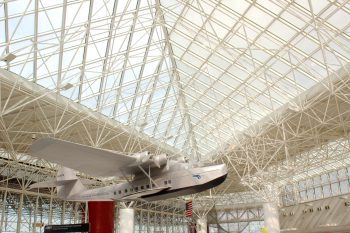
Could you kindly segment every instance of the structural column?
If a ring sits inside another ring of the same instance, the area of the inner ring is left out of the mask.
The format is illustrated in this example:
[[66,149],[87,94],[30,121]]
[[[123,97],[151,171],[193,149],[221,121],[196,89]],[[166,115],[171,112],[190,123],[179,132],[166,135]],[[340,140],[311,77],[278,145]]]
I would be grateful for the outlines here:
[[207,233],[207,220],[206,216],[202,217],[201,217],[197,219],[196,224],[196,232],[199,233]]
[[91,226],[91,228],[90,233],[113,233],[114,231],[114,216],[115,210],[114,212],[115,206],[114,201],[89,201],[88,204],[88,210],[89,222]]
[[134,233],[134,218],[135,212],[134,214],[134,209],[129,208],[119,209],[119,233]]
[[278,205],[274,202],[263,203],[264,219],[265,226],[266,228],[268,233],[280,233],[279,215],[278,210]]
[[18,207],[17,220],[17,226],[16,233],[21,233],[22,218],[22,214],[23,202],[24,195],[22,192],[20,195],[20,200],[19,200],[20,202]]

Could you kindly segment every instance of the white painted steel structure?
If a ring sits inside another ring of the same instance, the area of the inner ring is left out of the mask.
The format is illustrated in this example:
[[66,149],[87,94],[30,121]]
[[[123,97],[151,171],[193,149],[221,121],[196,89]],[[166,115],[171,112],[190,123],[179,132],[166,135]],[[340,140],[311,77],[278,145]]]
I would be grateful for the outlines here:
[[196,231],[199,233],[208,233],[207,230],[207,221],[206,217],[201,217],[203,218],[198,218],[196,222]]
[[233,208],[227,205],[226,208],[214,209],[208,213],[209,232],[212,233],[242,232],[261,232],[262,227],[264,226],[263,215],[262,207],[247,207],[247,206],[240,208]]
[[118,215],[119,221],[118,228],[120,229],[119,233],[125,233],[134,232],[135,225],[134,220],[135,216],[135,210],[131,208],[123,208],[119,210],[119,217]]
[[[215,151],[251,126],[338,70],[349,62],[349,40],[347,32],[349,28],[349,1],[344,1],[288,1],[255,1],[241,0],[234,3],[227,1],[140,1],[134,0],[122,1],[68,1],[50,2],[38,0],[5,1],[1,4],[0,13],[1,30],[0,54],[13,53],[18,57],[10,63],[1,66],[19,74],[25,78],[51,89],[57,89],[62,95],[120,122],[135,127],[137,131],[163,141],[188,154],[206,158],[210,152]],[[58,87],[66,83],[74,84],[74,88],[61,92]]]
[[263,204],[264,216],[264,224],[266,228],[267,232],[275,233],[279,233],[282,231],[280,231],[279,212],[277,203],[269,202]]
[[[2,175],[11,179],[23,178],[22,164],[43,169],[43,174],[30,176],[27,183],[42,180],[47,171],[54,172],[56,165],[28,156],[28,147],[36,138],[51,136],[79,143],[127,153],[148,150],[157,153],[166,152],[173,156],[187,156],[193,160],[226,162],[231,172],[226,183],[201,197],[193,197],[203,209],[198,211],[205,214],[213,205],[200,204],[209,197],[216,204],[249,205],[266,201],[266,185],[272,185],[278,189],[288,184],[293,184],[317,175],[349,166],[350,98],[350,49],[350,0],[271,0],[207,1],[189,0],[128,0],[124,1],[104,0],[65,0],[55,1],[33,0],[0,1],[0,58],[13,53],[16,57],[10,61],[0,61],[0,147],[3,167],[19,167]],[[90,178],[100,184],[118,182],[111,179]]]

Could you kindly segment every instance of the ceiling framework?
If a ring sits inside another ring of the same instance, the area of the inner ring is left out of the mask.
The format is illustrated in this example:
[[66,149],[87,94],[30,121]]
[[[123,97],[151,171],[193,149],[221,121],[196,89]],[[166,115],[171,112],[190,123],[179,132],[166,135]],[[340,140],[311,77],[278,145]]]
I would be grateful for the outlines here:
[[301,1],[234,1],[195,1],[164,1],[162,7],[169,38],[176,64],[176,70],[178,71],[199,153],[205,157],[226,142],[230,140],[295,98],[345,65],[349,63],[349,1],[343,1]]
[[176,0],[131,0],[123,1],[69,0],[53,1],[31,0],[16,0],[0,3],[0,56],[12,53],[17,57],[11,62],[0,62],[0,72],[1,84],[0,146],[9,152],[6,158],[16,162],[23,161],[39,166],[55,168],[52,164],[27,156],[29,145],[37,138],[50,136],[88,145],[127,153],[148,150],[155,153],[166,152],[173,156],[187,156],[195,160],[224,161],[229,167],[230,177],[221,188],[212,190],[212,196],[245,190],[263,180],[270,182],[280,181],[287,182],[348,164],[347,156],[350,116],[349,86],[350,42],[350,0],[269,1],[257,0],[222,1]]
[[[12,53],[17,56],[15,60],[1,66],[31,81],[57,92],[70,99],[153,138],[163,141],[195,159],[210,159],[210,154],[228,141],[327,77],[349,62],[349,1],[313,1],[257,1],[241,0],[234,3],[230,1],[192,1],[130,0],[121,2],[115,1],[74,1],[66,0],[51,2],[36,0],[7,1],[0,5],[0,54]],[[59,90],[67,82],[74,86],[68,90]]]
[[[262,187],[270,182],[295,181],[304,177],[322,173],[329,170],[348,165],[349,161],[348,153],[349,149],[350,115],[350,66],[348,65],[333,74],[327,79],[312,88],[306,93],[291,101],[281,109],[268,116],[259,123],[251,127],[242,135],[217,153],[222,155],[218,159],[230,165],[230,172],[232,177],[249,186],[256,185]],[[234,183],[231,188],[235,190],[238,186]]]
[[44,88],[23,79],[17,75],[4,70],[0,70],[1,84],[0,88],[1,94],[0,137],[0,146],[10,152],[14,152],[17,155],[25,153],[30,154],[29,147],[34,140],[43,137],[55,137],[82,144],[123,152],[127,154],[144,151],[148,150],[153,153],[167,153],[171,156],[179,156],[181,153],[168,145],[155,140],[145,135],[139,134],[136,130],[118,123],[100,114],[96,113],[81,105],[73,102],[66,98],[59,95],[56,90],[49,91]]
[[[0,54],[14,53],[17,57],[12,63],[2,63],[3,67],[17,74],[50,90],[56,89],[58,93],[74,101],[125,125],[129,125],[135,130],[158,140],[165,141],[171,146],[180,149],[186,148],[188,127],[178,103],[178,89],[173,83],[173,69],[169,56],[169,46],[165,40],[156,3],[152,1],[126,1],[122,3],[117,1],[67,1],[51,3],[38,0],[6,2],[0,6],[0,21],[12,29],[6,32],[8,40],[0,41]],[[61,87],[69,83],[74,87],[68,90],[62,90]],[[32,22],[36,25],[34,29],[26,24]]]

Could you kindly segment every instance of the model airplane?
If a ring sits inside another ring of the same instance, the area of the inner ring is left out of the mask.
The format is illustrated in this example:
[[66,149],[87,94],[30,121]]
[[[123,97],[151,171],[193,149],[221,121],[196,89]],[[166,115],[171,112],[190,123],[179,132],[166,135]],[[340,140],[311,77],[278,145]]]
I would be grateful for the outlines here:
[[[185,162],[181,162],[169,159],[166,154],[152,155],[148,152],[138,153],[131,156],[123,155],[113,151],[95,148],[52,138],[43,138],[34,142],[31,147],[32,155],[58,164],[63,166],[59,170],[55,181],[45,181],[31,185],[31,188],[57,187],[58,197],[67,200],[79,201],[88,200],[118,200],[129,201],[142,199],[148,201],[160,200],[185,195],[197,193],[214,187],[220,184],[226,179],[227,173],[226,164],[207,166],[194,166]],[[73,169],[80,171],[90,175],[103,177],[114,176],[122,177],[133,176],[133,180],[125,183],[93,189],[87,189],[77,177]]]

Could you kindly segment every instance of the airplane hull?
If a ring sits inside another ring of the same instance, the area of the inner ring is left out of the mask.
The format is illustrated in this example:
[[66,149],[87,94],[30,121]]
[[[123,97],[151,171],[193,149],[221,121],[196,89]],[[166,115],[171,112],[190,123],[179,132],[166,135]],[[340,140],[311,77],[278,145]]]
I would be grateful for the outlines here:
[[224,182],[227,176],[227,174],[212,180],[211,181],[204,184],[197,185],[190,187],[180,188],[178,189],[164,190],[160,192],[154,194],[142,196],[141,199],[148,201],[153,201],[162,200],[170,198],[174,198],[179,196],[188,195],[201,192],[206,190],[217,186]]
[[[31,147],[32,151],[36,156],[62,165],[57,174],[56,180],[43,182],[31,185],[31,188],[57,187],[57,193],[59,198],[66,200],[114,200],[125,201],[144,200],[149,201],[162,200],[175,197],[197,193],[214,187],[222,183],[225,179],[227,175],[227,168],[225,164],[210,165],[196,164],[191,164],[168,159],[166,155],[150,155],[148,152],[135,154],[134,156],[124,155],[120,153],[73,143],[57,139],[49,138],[43,138],[43,139],[35,141]],[[88,190],[78,178],[72,168],[95,176],[124,176],[133,175],[134,179],[126,183],[122,183]]]

